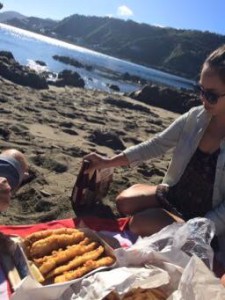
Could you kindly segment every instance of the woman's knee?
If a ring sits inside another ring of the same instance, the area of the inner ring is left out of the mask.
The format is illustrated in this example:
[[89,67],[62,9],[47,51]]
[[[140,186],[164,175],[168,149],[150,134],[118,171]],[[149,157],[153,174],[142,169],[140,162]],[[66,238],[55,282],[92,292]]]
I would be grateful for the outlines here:
[[169,215],[162,209],[158,208],[152,208],[136,214],[130,219],[129,225],[129,229],[135,234],[143,236],[148,236],[153,234],[159,231],[163,228],[174,222],[174,219]]
[[146,209],[152,207],[157,207],[159,206],[157,201],[155,198],[155,194],[156,186],[150,186],[142,184],[136,184],[123,191],[117,196],[116,201],[116,205],[119,212],[126,215],[131,215],[138,212]]
[[117,209],[121,214],[128,215],[132,214],[130,202],[129,204],[129,197],[127,197],[123,192],[119,194],[116,199],[116,205]]

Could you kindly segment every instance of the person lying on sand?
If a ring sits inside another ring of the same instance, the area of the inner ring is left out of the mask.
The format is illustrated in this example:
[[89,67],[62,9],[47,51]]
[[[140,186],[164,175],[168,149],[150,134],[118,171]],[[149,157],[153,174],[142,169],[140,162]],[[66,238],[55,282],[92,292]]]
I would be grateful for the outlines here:
[[131,215],[129,227],[132,232],[142,236],[151,235],[175,221],[181,222],[196,217],[206,217],[214,222],[219,241],[225,240],[225,44],[211,53],[206,59],[202,66],[199,84],[197,85],[202,105],[191,109],[176,120],[165,130],[149,140],[127,149],[121,153],[110,158],[101,156],[95,153],[89,154],[83,158],[91,162],[90,167],[98,169],[103,168],[125,166],[133,166],[143,161],[163,155],[170,149],[173,149],[172,158],[167,172],[162,183],[156,186],[141,184],[136,184],[121,192],[116,199],[117,208],[121,214]]
[[13,193],[17,190],[25,177],[28,176],[28,165],[25,157],[23,153],[15,149],[9,149],[4,151],[0,155],[0,212],[5,211],[8,207],[10,203],[11,195]]

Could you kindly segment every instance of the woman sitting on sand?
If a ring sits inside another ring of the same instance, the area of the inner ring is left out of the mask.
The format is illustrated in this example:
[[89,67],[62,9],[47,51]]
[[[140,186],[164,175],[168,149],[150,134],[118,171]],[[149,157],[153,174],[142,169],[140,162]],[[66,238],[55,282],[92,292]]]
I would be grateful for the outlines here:
[[16,191],[22,182],[25,177],[28,176],[27,169],[28,171],[28,166],[27,162],[23,153],[15,149],[4,150],[0,155],[0,212],[5,211],[8,207],[10,203],[11,198],[11,194]]
[[169,149],[173,149],[173,156],[167,172],[162,183],[157,186],[153,186],[142,184],[136,184],[125,190],[117,197],[116,201],[119,212],[133,216],[130,220],[130,231],[143,236],[152,234],[175,221],[185,221],[198,216],[206,217],[212,220],[215,224],[217,236],[225,236],[225,44],[208,56],[203,65],[198,88],[202,105],[198,107],[193,108],[173,122],[166,130],[147,141],[127,149],[120,154],[110,158],[104,157],[94,153],[89,154],[84,158],[91,161],[91,168],[103,168],[123,166],[133,166],[143,161],[165,154]]

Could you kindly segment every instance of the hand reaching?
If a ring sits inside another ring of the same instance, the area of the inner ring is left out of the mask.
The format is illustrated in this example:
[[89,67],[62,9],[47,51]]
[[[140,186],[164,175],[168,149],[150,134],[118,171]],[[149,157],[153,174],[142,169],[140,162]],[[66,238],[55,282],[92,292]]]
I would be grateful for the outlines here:
[[86,160],[90,161],[90,165],[87,171],[90,172],[95,170],[96,169],[100,169],[107,168],[110,161],[111,160],[107,157],[105,157],[93,152],[83,157],[83,160]]

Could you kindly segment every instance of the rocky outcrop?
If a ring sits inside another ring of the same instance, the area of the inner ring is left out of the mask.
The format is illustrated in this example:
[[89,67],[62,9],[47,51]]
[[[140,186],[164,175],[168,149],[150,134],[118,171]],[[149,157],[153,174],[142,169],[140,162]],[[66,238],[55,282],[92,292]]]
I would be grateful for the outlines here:
[[78,68],[84,68],[88,70],[89,71],[93,70],[93,67],[91,65],[87,65],[83,64],[77,60],[73,58],[65,56],[54,55],[53,58],[54,59],[61,62],[65,64],[71,65]]
[[24,86],[28,86],[32,88],[39,89],[47,89],[48,85],[46,79],[32,70],[25,66],[20,65],[14,58],[11,52],[4,51],[0,51],[0,76],[1,76],[13,82]]
[[62,87],[67,86],[84,88],[85,84],[84,80],[81,77],[77,72],[74,72],[70,70],[62,70],[58,75],[58,79],[55,81],[48,81],[49,84],[54,85],[58,87]]
[[166,87],[161,87],[154,85],[146,85],[140,90],[130,93],[129,96],[134,99],[138,100],[147,104],[159,107],[168,110],[179,113],[183,113],[190,109],[191,107],[195,106],[200,105],[199,97],[196,94],[179,90],[173,89]]
[[119,93],[120,89],[117,85],[113,84],[109,84],[108,86],[111,90],[118,91]]
[[40,60],[37,60],[35,61],[36,63],[37,64],[41,66],[47,66],[45,62]]
[[126,73],[122,74],[121,79],[125,81],[137,83],[144,85],[147,84],[147,80],[139,76],[130,74],[131,73],[125,72]]

